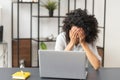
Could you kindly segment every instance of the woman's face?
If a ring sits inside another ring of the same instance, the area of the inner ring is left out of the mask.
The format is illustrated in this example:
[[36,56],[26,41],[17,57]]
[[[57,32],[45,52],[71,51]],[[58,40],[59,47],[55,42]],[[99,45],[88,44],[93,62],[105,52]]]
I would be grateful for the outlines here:
[[[73,31],[78,31],[81,30],[82,28],[79,28],[77,26],[72,26],[71,30],[73,30]],[[79,37],[78,34],[76,36],[78,38],[76,39],[76,44],[78,44],[79,43]],[[78,33],[78,32],[77,32]]]

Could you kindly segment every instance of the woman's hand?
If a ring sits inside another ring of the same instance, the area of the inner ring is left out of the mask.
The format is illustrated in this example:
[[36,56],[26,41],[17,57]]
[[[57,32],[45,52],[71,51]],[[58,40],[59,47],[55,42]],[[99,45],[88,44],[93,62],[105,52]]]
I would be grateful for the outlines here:
[[78,31],[77,27],[73,26],[69,32],[70,41],[67,46],[66,45],[65,51],[69,51],[72,50],[78,39],[78,33],[79,29]]
[[80,27],[78,32],[79,40],[80,45],[81,44],[85,43],[85,34],[83,29],[81,28]]
[[71,42],[74,46],[75,45],[77,40],[78,36],[79,29],[78,28],[73,26],[69,32],[70,40],[70,44]]

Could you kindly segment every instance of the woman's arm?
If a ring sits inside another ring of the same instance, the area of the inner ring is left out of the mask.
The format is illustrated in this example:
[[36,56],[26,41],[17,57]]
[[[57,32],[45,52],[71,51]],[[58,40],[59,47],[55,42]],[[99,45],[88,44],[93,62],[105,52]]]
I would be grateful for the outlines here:
[[101,65],[101,62],[97,57],[92,51],[89,47],[87,43],[82,43],[81,45],[84,50],[86,53],[86,55],[91,64],[95,70],[99,69]]
[[100,65],[101,67],[101,62],[100,61],[95,54],[94,52],[93,54],[93,52],[89,47],[87,43],[85,41],[85,34],[82,28],[80,29],[79,30],[79,34],[78,32],[79,38],[79,45],[80,43],[82,47],[86,53],[86,55],[91,64],[94,68],[95,70],[99,69]]
[[73,49],[74,45],[71,41],[70,44],[69,42],[65,49],[65,51],[71,51]]

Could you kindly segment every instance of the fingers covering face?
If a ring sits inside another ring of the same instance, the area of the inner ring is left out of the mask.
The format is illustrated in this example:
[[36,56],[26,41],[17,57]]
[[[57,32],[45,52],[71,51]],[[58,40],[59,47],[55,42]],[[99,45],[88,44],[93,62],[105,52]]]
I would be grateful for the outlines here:
[[83,29],[81,28],[79,28],[75,26],[74,25],[71,29],[72,35],[73,33],[75,37],[76,35],[77,39],[78,37],[81,38],[85,38],[85,34]]
[[79,28],[75,26],[74,26],[70,29],[74,32],[72,33],[83,34],[84,34],[84,30],[81,28]]

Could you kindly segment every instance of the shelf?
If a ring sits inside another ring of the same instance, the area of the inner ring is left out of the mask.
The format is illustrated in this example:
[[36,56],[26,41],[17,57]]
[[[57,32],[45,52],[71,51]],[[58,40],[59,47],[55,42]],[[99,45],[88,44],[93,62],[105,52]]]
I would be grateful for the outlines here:
[[51,17],[47,16],[31,16],[34,17],[45,18],[66,18],[66,16],[55,16]]
[[45,39],[40,39],[40,40],[33,38],[35,39],[31,39],[38,42],[56,42],[56,40],[55,39],[51,40],[48,40],[44,38]]
[[100,46],[96,46],[98,47],[97,48],[102,49],[104,48]]
[[16,3],[27,4],[32,4],[30,3],[38,4],[38,2],[14,2],[12,3]]
[[[43,38],[42,37],[39,41],[37,38],[34,38],[30,39],[38,42],[56,42],[56,40],[55,39],[51,40],[50,40]],[[27,40],[31,38],[14,38],[13,41],[23,40]]]
[[100,28],[105,28],[103,27],[97,27]]
[[7,42],[6,41],[2,41],[1,43],[0,41],[0,44],[7,44]]
[[14,38],[11,40],[25,40],[30,39],[32,38]]

